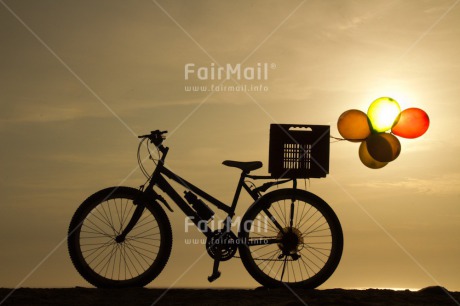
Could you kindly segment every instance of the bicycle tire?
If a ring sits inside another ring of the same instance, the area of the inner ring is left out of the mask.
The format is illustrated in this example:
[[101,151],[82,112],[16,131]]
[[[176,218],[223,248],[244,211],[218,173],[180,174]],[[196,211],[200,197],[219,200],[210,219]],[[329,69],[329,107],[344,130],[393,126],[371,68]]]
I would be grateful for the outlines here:
[[[275,287],[286,286],[313,289],[324,283],[335,271],[341,259],[343,248],[343,234],[339,220],[330,206],[323,200],[317,196],[307,191],[295,189],[279,189],[271,192],[263,196],[250,207],[244,215],[240,224],[239,237],[240,241],[239,248],[240,256],[244,266],[251,276],[262,285],[266,287]],[[255,241],[264,241],[260,239],[277,239],[277,243],[253,245]],[[265,211],[274,216],[277,220],[282,230],[271,221]],[[292,227],[290,221],[291,203],[294,198],[293,220]],[[282,205],[286,206],[286,202],[289,206],[289,210],[282,210]]]
[[[68,235],[68,251],[73,264],[81,276],[91,284],[99,288],[110,288],[141,287],[147,285],[159,275],[168,261],[172,247],[172,232],[169,220],[162,207],[157,202],[133,204],[133,200],[141,198],[142,192],[136,189],[128,187],[111,187],[95,193],[85,200],[76,211],[70,223]],[[139,221],[123,242],[116,242],[115,237],[120,233],[131,217],[136,205],[144,205],[144,210]]]

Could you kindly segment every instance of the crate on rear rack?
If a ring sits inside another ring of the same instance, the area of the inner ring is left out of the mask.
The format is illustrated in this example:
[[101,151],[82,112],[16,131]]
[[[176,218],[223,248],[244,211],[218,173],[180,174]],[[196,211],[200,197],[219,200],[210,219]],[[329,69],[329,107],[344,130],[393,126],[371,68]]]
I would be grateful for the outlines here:
[[271,124],[270,129],[269,158],[269,172],[273,178],[320,178],[325,177],[329,172],[330,134],[330,126],[322,125],[306,125],[284,124]]

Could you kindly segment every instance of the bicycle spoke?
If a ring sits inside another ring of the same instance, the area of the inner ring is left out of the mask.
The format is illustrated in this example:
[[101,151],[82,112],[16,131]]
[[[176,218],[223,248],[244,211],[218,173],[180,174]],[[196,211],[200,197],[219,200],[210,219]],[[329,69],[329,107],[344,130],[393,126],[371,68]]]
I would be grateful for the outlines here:
[[[298,223],[299,222],[297,222],[299,214],[299,207],[301,206],[299,202],[298,202],[296,206],[295,220],[294,222],[296,227]],[[305,207],[303,204],[303,208]],[[293,226],[292,224],[291,227]]]
[[[324,219],[324,218],[319,212],[319,216],[317,216],[317,219],[311,224],[310,225],[305,231],[307,232],[319,222],[319,220]],[[315,212],[315,213],[316,214],[318,211]]]
[[285,257],[282,267],[282,271],[280,280],[283,281],[283,277],[286,269],[286,263],[287,257]]
[[118,206],[116,201],[114,199],[114,206],[116,214],[118,220],[117,224],[119,225],[118,233],[121,233],[123,228],[122,225],[120,214],[118,210]]
[[301,265],[300,262],[302,260],[297,260],[297,265],[298,263],[301,278],[299,279],[303,280],[304,278]]
[[[134,210],[135,205],[129,205],[129,207],[130,207],[128,212],[124,215],[122,228],[124,228],[124,225],[128,223],[133,213],[132,212],[133,208]],[[125,212],[126,210],[126,208],[130,202],[128,199],[126,202]]]
[[[139,238],[149,236],[159,235],[161,233],[156,233],[144,236],[144,234],[145,234],[149,232],[155,230],[151,228],[148,228],[139,233],[133,234],[129,233],[131,234],[128,236]],[[134,228],[132,231],[132,232],[137,230],[140,228]]]
[[[99,243],[100,244],[84,244],[80,245],[83,247],[90,246],[95,246],[97,245],[97,247],[87,248],[86,247],[83,251],[82,249],[82,253],[86,253],[88,252],[100,250],[102,248],[106,247],[111,244],[113,243],[109,242],[107,243],[102,245]],[[85,257],[89,258],[93,253],[90,253]]]
[[82,231],[82,233],[91,234],[91,236],[87,235],[84,235],[84,239],[100,239],[105,238],[112,239],[113,237],[107,234],[94,235],[94,234],[95,233],[91,232]]
[[260,246],[260,248],[253,248],[253,253],[256,253],[267,247],[268,247],[272,246],[269,244],[264,245]]
[[138,222],[136,223],[135,228],[138,227],[142,227],[152,222],[155,222],[155,220],[153,217],[152,220],[148,221],[145,223],[143,223],[144,221],[150,219],[148,218],[153,216],[149,215],[148,210],[147,213],[144,209],[144,211],[140,218]]
[[[135,257],[136,255],[136,254],[148,265],[155,260],[153,259],[155,258],[151,258],[144,254],[139,251],[138,248],[134,247],[131,243],[132,242],[126,242],[126,245],[128,249],[132,252]],[[150,260],[148,262],[146,259],[146,258]]]
[[107,202],[105,202],[100,205],[100,209],[98,208],[94,211],[97,212],[98,212],[106,222],[97,217],[97,216],[94,212],[94,216],[99,220],[104,223],[114,231],[112,232],[116,235],[117,234],[116,230],[113,225],[113,221],[111,217],[111,214],[107,212],[104,206],[104,204],[107,204],[108,206]]
[[280,212],[281,210],[283,217],[283,219],[284,223],[283,221],[284,226],[286,226],[290,223],[288,223],[289,218],[288,220],[288,215],[286,211],[286,199],[285,201],[284,199],[282,204],[279,202],[277,203],[279,208],[281,205]]
[[[296,227],[299,228],[301,228],[302,227],[300,223],[300,221],[301,223],[303,219],[304,220],[306,216],[308,216],[309,213],[312,208],[313,210],[313,207],[311,206],[309,206],[306,213],[304,214],[305,207],[308,205],[301,205],[303,206],[301,215],[299,219],[299,223],[296,223]],[[305,220],[308,221],[308,220],[309,219]]]
[[[274,265],[274,258],[278,255],[278,251],[276,250],[275,250],[271,252],[270,253],[274,253],[266,260],[262,261],[262,263],[265,263],[264,268],[263,266],[262,271],[266,271],[265,270],[268,266],[270,263]],[[271,273],[272,269],[273,268],[270,268],[269,273]],[[268,253],[266,253],[266,254],[270,254]]]
[[[299,228],[301,228],[305,225],[309,223],[310,223],[310,221],[318,212],[316,209],[312,214],[312,215],[305,219],[305,221],[299,225]],[[321,218],[321,216],[318,217]]]
[[[101,271],[102,272],[105,268],[107,271],[107,268],[109,264],[114,252],[115,252],[113,247],[110,252],[106,254],[98,264],[94,266],[93,270],[97,271],[99,266],[103,263],[106,262],[99,271]],[[99,255],[97,257],[92,260],[89,264],[90,266],[92,263]],[[105,272],[104,275],[107,275],[107,272]],[[104,253],[102,252],[100,255],[101,255]],[[106,260],[107,258],[107,262]]]
[[130,243],[133,239],[137,244],[143,244],[147,246],[151,246],[159,248],[159,245],[157,245],[152,242],[151,243],[143,241],[139,241],[131,238],[126,238],[126,241],[130,241]]
[[259,229],[259,233],[261,231],[267,232],[268,231],[275,233],[278,233],[278,229],[277,231],[276,226],[275,227],[266,221],[267,218],[263,218],[265,219],[263,223],[264,227],[260,226],[260,220],[257,220],[258,225],[255,225],[256,221],[252,222],[251,227],[252,225],[251,231],[253,231],[255,229]]
[[[85,221],[88,221],[90,223],[96,228],[103,233],[104,233],[106,232],[90,219],[89,218]],[[95,231],[98,231],[96,230],[91,227],[85,222],[82,226],[85,226]],[[100,221],[104,223],[102,224],[106,224],[102,221]],[[114,230],[113,233],[115,233]],[[96,215],[95,217],[97,218]],[[109,227],[111,228],[110,225]],[[100,220],[99,218],[98,220]]]
[[[110,217],[111,223],[109,224],[111,224],[115,234],[118,235],[120,232],[116,230],[117,229],[113,226],[114,224],[114,223],[112,215],[111,208],[110,208],[111,206],[108,200],[106,203],[106,204],[108,207],[109,214],[107,215]],[[113,200],[115,203],[116,204],[115,200]],[[103,205],[102,206],[103,208]]]
[[[283,214],[280,208],[279,202],[277,202],[276,205],[272,205],[273,210],[277,217],[278,217],[277,221],[279,222],[283,222],[283,226],[285,223],[285,219]],[[277,206],[280,211],[278,214],[278,210],[274,207]],[[280,227],[282,228],[281,224]]]
[[324,228],[320,230],[317,229],[319,229],[325,225],[327,225],[327,220],[325,220],[320,224],[315,227],[316,228],[311,229],[312,226],[311,226],[306,230],[305,235],[308,235],[315,232],[319,232],[324,231],[330,229],[328,228]]
[[[277,270],[276,271],[275,276],[276,278],[279,274],[280,270],[282,270],[283,264],[280,263],[280,264]],[[279,280],[282,281],[282,279]],[[275,264],[274,265],[275,267]]]
[[128,256],[127,257],[135,271],[138,276],[141,273],[137,270],[136,266],[131,259],[131,257],[133,257],[136,262],[137,260],[138,265],[141,266],[143,265],[139,262],[139,261],[137,257],[132,251],[130,247],[129,248],[127,244],[123,247],[125,247],[125,251],[128,255],[128,250],[131,255],[131,256],[127,255]]
[[[140,243],[142,244],[142,242],[129,240],[125,240],[131,245],[133,245],[133,243],[136,243],[136,245]],[[139,246],[136,246],[136,250],[137,249],[143,250],[147,252],[152,252],[152,251]],[[148,246],[152,246],[157,248],[159,247],[153,244],[147,244]]]
[[[123,245],[123,256],[124,262],[125,278],[126,280],[127,276],[126,272],[128,271],[130,277],[131,277],[132,279],[133,275],[129,267],[129,263],[127,262],[130,261],[131,263],[129,255],[127,257],[126,247],[127,246]],[[128,259],[128,261],[126,260]]]
[[277,228],[282,231],[283,229],[283,227],[279,224],[277,220],[268,210],[269,209],[265,209],[263,210],[268,217],[270,221],[274,222],[273,223],[276,227]]
[[119,249],[119,244],[117,244],[115,248],[114,254],[114,258],[112,267],[112,271],[111,278],[114,279],[114,276],[117,256]]
[[252,238],[248,241],[247,245],[251,247],[252,246],[266,245],[275,244],[279,242],[280,241],[276,238]]

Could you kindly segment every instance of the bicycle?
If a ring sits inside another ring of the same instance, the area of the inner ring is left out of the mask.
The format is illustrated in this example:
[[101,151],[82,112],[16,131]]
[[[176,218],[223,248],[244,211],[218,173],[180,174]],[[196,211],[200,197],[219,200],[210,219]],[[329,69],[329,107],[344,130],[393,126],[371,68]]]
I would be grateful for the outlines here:
[[[104,288],[139,287],[147,285],[159,275],[167,263],[172,249],[172,229],[164,208],[173,213],[172,208],[163,196],[154,189],[159,189],[171,199],[177,206],[199,229],[206,237],[206,251],[213,260],[212,272],[207,281],[212,282],[221,275],[219,268],[220,263],[232,259],[238,251],[243,264],[250,275],[265,287],[277,287],[285,285],[306,288],[315,288],[323,283],[333,274],[341,258],[343,247],[343,235],[339,220],[330,206],[318,196],[305,190],[297,189],[297,178],[275,179],[271,176],[253,175],[249,173],[262,167],[261,161],[243,162],[226,160],[222,164],[242,170],[231,205],[225,204],[168,169],[165,162],[169,148],[163,145],[167,131],[156,130],[147,135],[139,136],[138,160],[142,170],[148,177],[146,184],[138,189],[127,187],[109,187],[93,194],[80,205],[71,220],[68,236],[68,248],[71,259],[76,269],[86,281],[97,287]],[[150,176],[143,167],[139,152],[145,140],[155,146],[159,154],[155,169]],[[250,195],[254,202],[243,215],[237,234],[232,231],[231,226],[238,200],[243,189]],[[215,214],[198,196],[227,214],[221,229],[213,229],[207,225]],[[184,200],[166,179],[174,181],[184,188]],[[265,193],[270,187],[293,182],[293,188],[278,189]],[[259,186],[254,185],[254,180],[270,180]]]

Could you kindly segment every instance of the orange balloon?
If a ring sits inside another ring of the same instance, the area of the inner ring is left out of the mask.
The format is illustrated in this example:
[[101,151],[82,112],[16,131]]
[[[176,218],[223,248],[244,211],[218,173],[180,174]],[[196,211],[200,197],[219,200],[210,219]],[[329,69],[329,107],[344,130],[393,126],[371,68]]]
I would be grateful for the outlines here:
[[424,134],[427,130],[429,126],[430,121],[428,116],[426,112],[418,108],[408,108],[401,112],[400,118],[398,122],[392,129],[392,133],[398,136],[406,138],[415,138],[419,137]]
[[365,140],[371,133],[367,115],[363,112],[355,109],[351,109],[344,112],[339,118],[337,124],[338,130],[340,134],[343,138],[352,142],[359,142]]
[[379,169],[387,165],[389,163],[387,162],[381,162],[374,159],[369,153],[367,148],[366,141],[363,141],[360,146],[359,149],[359,157],[362,163],[366,166],[372,169]]
[[399,155],[401,151],[401,145],[398,139],[394,135],[387,133],[380,133],[378,134],[373,134],[366,139],[366,143],[369,154],[376,160],[382,162],[390,162],[396,159]]

